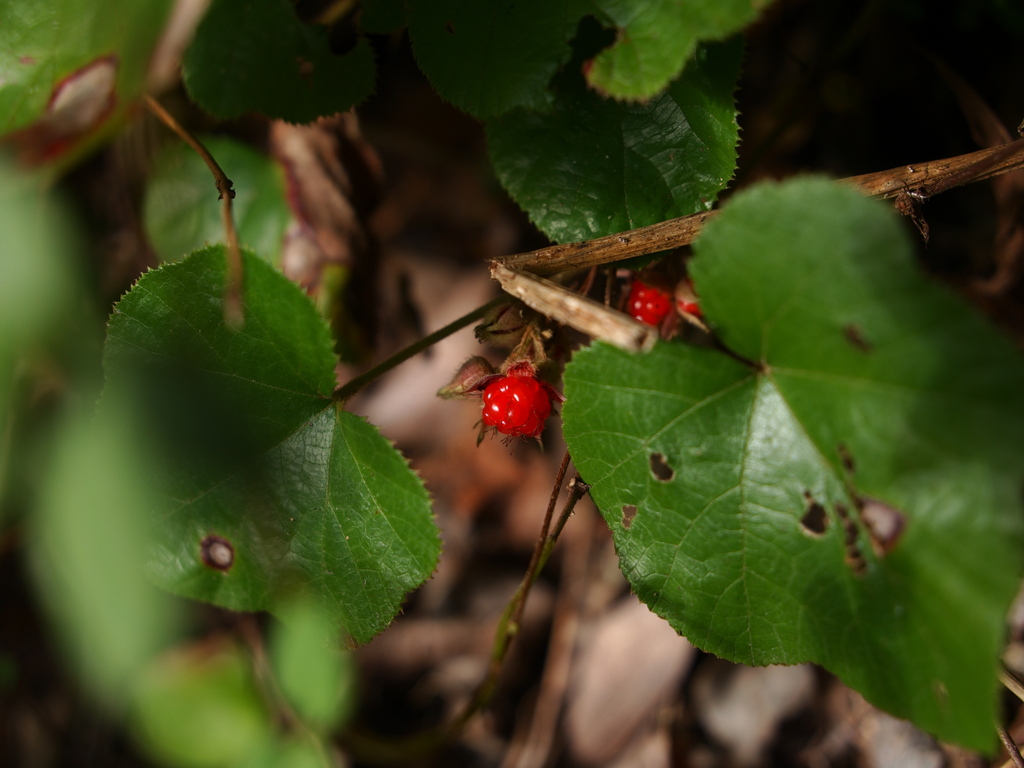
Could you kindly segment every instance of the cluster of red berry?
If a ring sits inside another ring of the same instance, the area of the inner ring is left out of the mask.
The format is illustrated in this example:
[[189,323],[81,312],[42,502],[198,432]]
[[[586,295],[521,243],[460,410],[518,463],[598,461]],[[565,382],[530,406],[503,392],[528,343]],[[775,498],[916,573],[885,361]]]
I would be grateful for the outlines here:
[[[483,393],[482,422],[484,430],[491,428],[510,437],[539,438],[543,431],[546,419],[551,415],[553,402],[560,402],[565,399],[551,384],[537,377],[537,367],[546,361],[544,337],[533,322],[525,321],[520,310],[511,305],[502,308],[477,328],[477,336],[483,341],[514,349],[498,373],[484,357],[474,357],[467,361],[449,384],[438,393],[444,397],[467,397]],[[635,278],[631,286],[626,305],[627,312],[638,321],[654,326],[661,326],[674,309],[684,318],[702,327],[700,305],[689,279],[676,284],[674,294]]]

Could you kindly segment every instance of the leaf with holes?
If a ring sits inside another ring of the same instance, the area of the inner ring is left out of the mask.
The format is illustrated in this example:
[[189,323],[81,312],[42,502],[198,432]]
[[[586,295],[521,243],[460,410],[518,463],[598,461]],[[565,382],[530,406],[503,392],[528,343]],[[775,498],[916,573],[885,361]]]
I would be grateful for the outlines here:
[[143,90],[152,56],[172,3],[168,0],[7,0],[0,9],[0,136],[18,132],[8,138],[26,160],[37,161],[56,159],[115,120]]
[[[145,228],[161,261],[178,261],[199,247],[222,241],[224,236],[222,209],[210,171],[201,157],[185,144],[174,141],[160,154],[146,188],[144,207]],[[204,144],[233,183],[236,193],[233,208],[240,242],[275,264],[279,264],[286,229],[291,219],[284,172],[281,166],[269,157],[230,137],[208,137],[203,139]]]
[[458,0],[415,0],[411,5],[409,32],[416,59],[438,94],[459,108],[479,118],[496,116],[519,106],[531,109],[547,108],[552,101],[547,87],[558,69],[568,61],[571,54],[569,42],[585,9],[580,0],[483,0],[476,2],[462,2]]
[[325,27],[300,23],[289,0],[253,0],[241,4],[228,0],[213,0],[183,60],[183,77],[190,96],[204,109],[222,119],[236,118],[248,112],[254,112],[296,123],[307,123],[319,117],[347,110],[367,98],[374,89],[375,66],[372,48],[365,38],[359,37],[353,48],[343,55],[336,55],[329,49],[329,30]]
[[647,356],[633,356],[601,344],[577,354],[565,373],[565,434],[574,459],[613,532],[623,571],[640,597],[696,645],[723,657],[751,664],[815,662],[828,667],[873,702],[947,739],[980,749],[993,747],[991,724],[996,716],[996,672],[1006,610],[1018,586],[1024,531],[1019,490],[1024,473],[1024,362],[1010,343],[959,301],[918,273],[899,223],[891,212],[851,190],[817,179],[752,189],[736,196],[700,237],[691,267],[705,314],[725,344],[749,364],[708,349],[662,342]]
[[586,90],[580,75],[564,79],[553,113],[541,114],[518,110],[489,122],[487,134],[492,161],[501,182],[538,227],[554,241],[564,243],[608,235],[708,209],[734,173],[738,132],[733,95],[740,62],[741,47],[735,42],[704,48],[693,64],[664,94],[642,106],[613,102]]
[[640,100],[653,97],[681,72],[701,40],[719,40],[742,29],[756,18],[759,10],[768,4],[769,0],[705,0],[701,3],[688,0],[593,0],[594,4],[617,29],[617,42],[596,56],[588,68],[587,77],[591,86],[614,98]]
[[251,254],[245,255],[245,325],[236,332],[223,323],[224,248],[218,245],[144,275],[116,307],[110,320],[104,358],[107,381],[100,408],[115,408],[126,393],[140,393],[148,404],[145,427],[164,450],[165,472],[156,479],[165,499],[158,513],[162,539],[152,562],[156,582],[173,592],[237,610],[273,610],[294,592],[313,592],[358,643],[367,641],[392,620],[407,592],[421,584],[433,571],[440,547],[427,493],[401,455],[366,420],[344,411],[333,399],[335,359],[328,329],[308,297],[277,271]]

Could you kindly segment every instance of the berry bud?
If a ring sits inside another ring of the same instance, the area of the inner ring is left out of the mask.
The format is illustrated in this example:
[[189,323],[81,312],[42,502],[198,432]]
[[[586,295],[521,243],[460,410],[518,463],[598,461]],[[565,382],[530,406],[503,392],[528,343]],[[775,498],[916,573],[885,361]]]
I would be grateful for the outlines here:
[[520,343],[529,325],[523,315],[522,308],[517,305],[509,303],[501,305],[489,312],[475,329],[475,335],[479,341],[503,348],[510,349]]
[[464,397],[479,390],[487,382],[484,380],[495,377],[495,370],[487,360],[478,356],[473,356],[464,363],[453,377],[451,381],[437,392],[438,396],[447,399]]

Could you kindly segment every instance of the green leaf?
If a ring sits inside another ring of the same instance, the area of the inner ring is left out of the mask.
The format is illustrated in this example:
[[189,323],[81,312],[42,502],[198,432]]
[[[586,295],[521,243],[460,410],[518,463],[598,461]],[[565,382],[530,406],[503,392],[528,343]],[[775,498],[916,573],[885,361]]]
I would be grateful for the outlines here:
[[691,270],[707,317],[730,348],[753,363],[748,365],[712,350],[662,343],[648,356],[634,356],[600,345],[576,355],[565,374],[565,434],[575,461],[614,534],[623,571],[642,600],[698,646],[723,657],[751,664],[815,662],[826,666],[872,701],[945,739],[990,750],[996,701],[996,669],[1006,609],[1018,586],[1024,530],[1019,489],[1024,471],[1024,363],[1011,343],[916,269],[900,223],[884,206],[823,180],[802,180],[739,193],[701,236]]
[[331,619],[315,604],[307,601],[289,604],[282,613],[282,623],[276,625],[269,644],[269,654],[279,686],[299,716],[308,724],[320,732],[329,732],[341,724],[351,711],[354,703],[354,666],[350,657],[338,649],[338,633],[333,629]]
[[661,96],[641,106],[614,102],[585,90],[580,78],[574,78],[559,94],[553,113],[537,114],[520,110],[489,122],[487,133],[492,161],[501,182],[538,227],[553,240],[561,243],[591,239],[709,209],[735,170],[738,130],[732,93],[739,71],[741,47],[735,42],[703,48],[693,65]]
[[[144,205],[144,222],[153,246],[162,261],[177,261],[198,248],[225,240],[221,205],[213,179],[207,166],[197,154],[184,144],[176,142],[167,146],[157,160],[146,190]],[[240,241],[275,265],[279,264],[285,232],[291,218],[283,169],[269,157],[228,136],[203,138],[204,144],[233,183],[236,193],[233,208]]]
[[353,49],[341,57],[332,54],[328,45],[328,28],[301,23],[288,0],[252,0],[243,4],[227,0],[213,0],[183,60],[183,76],[190,96],[204,109],[222,119],[236,118],[250,111],[296,123],[309,122],[319,117],[346,110],[366,99],[373,92],[375,72],[374,56],[368,40],[361,38]]
[[129,408],[97,421],[76,417],[63,426],[38,509],[31,518],[30,550],[35,580],[73,666],[99,698],[109,704],[119,704],[152,654],[174,636],[175,616],[169,598],[145,580],[145,554],[150,545],[152,530],[144,511],[152,507],[152,489],[147,479],[156,469],[142,439],[131,424]]
[[590,85],[609,96],[620,99],[643,100],[655,96],[679,75],[701,41],[720,40],[740,30],[756,18],[759,11],[768,5],[769,0],[704,0],[697,2],[684,0],[593,0],[594,4],[618,29],[618,38],[614,45],[601,52],[594,60],[587,74]]
[[237,610],[273,609],[295,589],[310,590],[357,642],[365,642],[390,623],[406,594],[432,573],[440,548],[426,490],[401,456],[366,420],[343,411],[333,399],[335,358],[328,329],[308,297],[280,273],[251,254],[245,254],[245,326],[237,332],[223,323],[224,249],[217,245],[145,275],[116,306],[109,324],[104,360],[108,383],[100,407],[116,407],[125,388],[147,394],[150,406],[145,425],[167,446],[167,471],[160,481],[167,497],[160,514],[164,528],[154,564],[154,576],[169,590]]
[[551,104],[548,84],[559,68],[569,60],[571,53],[569,42],[583,13],[583,7],[578,0],[412,0],[409,33],[417,61],[439,95],[459,108],[479,118],[496,116],[519,106],[542,110]]
[[190,652],[182,651],[157,659],[136,684],[131,721],[133,733],[146,751],[163,764],[177,768],[219,768],[223,766],[245,765],[264,748],[271,735],[269,719],[255,687],[245,654],[236,647],[222,643],[214,647],[198,648]]
[[[79,126],[54,119],[51,97],[57,85],[76,72],[100,61],[109,62],[115,75],[113,112],[119,112],[143,90],[152,52],[161,32],[171,4],[170,0],[7,0],[0,8],[0,134],[6,134],[33,124],[48,114],[53,121],[45,127],[55,142],[63,135],[74,136],[91,125]],[[98,104],[104,103],[109,93],[104,87],[96,95]],[[83,104],[80,100],[74,107],[81,111]]]

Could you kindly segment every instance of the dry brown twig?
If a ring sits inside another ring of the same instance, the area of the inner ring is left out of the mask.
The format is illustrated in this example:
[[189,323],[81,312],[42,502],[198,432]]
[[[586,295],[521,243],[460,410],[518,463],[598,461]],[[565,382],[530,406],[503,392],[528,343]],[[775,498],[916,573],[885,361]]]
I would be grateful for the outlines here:
[[[611,263],[634,257],[662,252],[692,243],[708,221],[718,214],[716,210],[674,219],[629,231],[588,241],[552,246],[499,258],[492,262],[491,273],[505,291],[544,315],[594,338],[634,353],[650,350],[657,338],[656,330],[540,276]],[[926,241],[929,228],[920,211],[921,203],[928,198],[958,186],[994,177],[1024,167],[1024,138],[1005,144],[956,157],[843,179],[836,182],[854,187],[867,196],[881,199],[894,198],[897,210],[912,219]]]
[[[629,258],[661,252],[691,244],[708,221],[718,214],[714,211],[708,211],[666,221],[633,230],[588,241],[552,246],[499,258],[494,262],[504,267],[544,275],[619,261]],[[1024,167],[1024,138],[1009,143],[950,158],[911,165],[839,180],[838,183],[850,185],[869,197],[889,199],[907,196],[916,201],[921,201],[955,187],[991,178]]]

